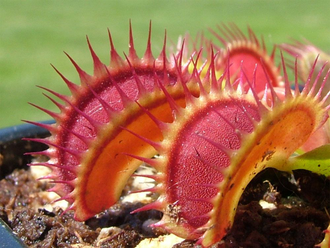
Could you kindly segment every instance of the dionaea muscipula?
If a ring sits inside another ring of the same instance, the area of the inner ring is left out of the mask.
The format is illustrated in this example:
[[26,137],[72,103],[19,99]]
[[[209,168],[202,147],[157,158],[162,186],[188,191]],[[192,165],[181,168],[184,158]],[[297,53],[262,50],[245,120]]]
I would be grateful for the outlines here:
[[[284,60],[282,56],[282,72],[274,63],[275,49],[269,56],[263,41],[258,39],[250,29],[247,36],[234,25],[218,27],[220,32],[212,31],[221,45],[208,43],[206,51],[202,51],[202,47],[187,48],[189,40],[184,41],[176,53],[168,55],[165,38],[161,54],[155,59],[151,50],[151,27],[144,56],[140,59],[135,50],[131,27],[129,33],[129,52],[122,57],[118,55],[109,32],[111,55],[110,65],[103,65],[88,42],[94,65],[94,75],[88,75],[70,58],[80,77],[80,85],[74,84],[57,71],[71,91],[71,96],[62,95],[44,87],[47,96],[60,109],[59,114],[39,107],[57,121],[50,125],[34,123],[49,130],[52,136],[44,139],[32,139],[50,146],[47,150],[33,152],[34,155],[45,155],[49,157],[48,162],[36,163],[53,169],[47,178],[56,184],[51,190],[70,203],[68,210],[75,210],[75,220],[83,221],[108,208],[117,202],[128,180],[142,163],[152,166],[158,173],[147,175],[134,175],[153,179],[154,187],[144,190],[159,194],[158,199],[133,212],[156,209],[164,213],[163,218],[152,226],[164,229],[186,239],[196,239],[198,244],[207,247],[222,240],[232,225],[239,199],[247,185],[255,175],[266,168],[272,167],[284,171],[291,171],[304,166],[291,156],[327,121],[329,107],[327,99],[329,95],[325,90],[325,82],[320,77],[324,70],[324,66],[316,74],[315,80],[307,79],[301,91],[296,79],[292,87],[287,75]],[[320,165],[308,169],[329,176],[328,167]],[[311,68],[311,74],[315,72],[315,64]]]

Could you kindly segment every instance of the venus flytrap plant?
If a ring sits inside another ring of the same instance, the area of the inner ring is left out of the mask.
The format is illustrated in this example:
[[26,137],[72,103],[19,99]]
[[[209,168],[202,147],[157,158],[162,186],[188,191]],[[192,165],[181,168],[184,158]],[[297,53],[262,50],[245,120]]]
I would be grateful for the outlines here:
[[[36,124],[49,130],[53,136],[45,139],[33,139],[49,146],[48,150],[32,153],[46,155],[50,158],[48,162],[38,163],[53,170],[47,178],[55,182],[54,191],[71,204],[68,210],[75,210],[75,219],[83,221],[112,206],[119,198],[128,179],[142,163],[150,164],[158,173],[154,175],[135,175],[154,179],[155,186],[144,191],[159,193],[159,199],[133,212],[156,209],[164,213],[162,220],[152,226],[164,229],[186,239],[197,239],[199,244],[208,247],[222,240],[232,225],[240,196],[255,175],[266,168],[272,167],[284,171],[307,169],[329,177],[329,159],[325,156],[330,147],[325,146],[298,157],[292,157],[293,153],[307,141],[309,137],[325,123],[328,117],[328,93],[324,94],[326,79],[318,86],[319,79],[306,81],[303,90],[299,91],[298,83],[292,91],[283,62],[284,82],[280,81],[279,70],[274,64],[274,55],[268,56],[265,49],[250,30],[248,39],[236,26],[222,30],[225,39],[213,32],[226,48],[215,53],[211,49],[206,62],[202,57],[200,50],[195,51],[196,56],[186,57],[186,49],[183,45],[173,57],[166,54],[166,41],[159,57],[154,59],[150,46],[150,31],[145,54],[141,59],[137,56],[134,46],[132,32],[130,28],[130,51],[123,60],[116,51],[110,35],[111,61],[109,67],[101,63],[88,41],[94,64],[94,75],[87,75],[69,56],[81,79],[81,85],[75,85],[58,72],[71,91],[72,96],[64,96],[44,88],[48,92],[61,100],[60,102],[48,96],[60,109],[60,114],[38,107],[53,117],[57,123],[52,125]],[[315,165],[310,159],[318,162],[320,166]],[[311,75],[316,69],[312,66]]]
[[[223,24],[217,26],[219,33],[211,28],[210,31],[216,39],[214,42],[206,39],[203,35],[199,35],[199,43],[197,39],[193,41],[189,35],[186,36],[187,44],[192,43],[193,50],[189,51],[189,45],[185,46],[184,54],[192,54],[197,51],[199,46],[204,47],[205,58],[200,61],[197,66],[201,68],[212,61],[212,52],[216,51],[218,55],[215,59],[216,77],[217,79],[223,74],[230,57],[230,71],[231,81],[235,82],[240,76],[241,67],[243,66],[247,79],[251,81],[256,65],[263,68],[256,71],[256,77],[258,84],[254,86],[256,92],[264,91],[264,90],[268,80],[275,87],[282,87],[284,86],[280,72],[280,66],[275,66],[275,56],[277,46],[273,46],[272,52],[269,55],[263,38],[258,39],[254,32],[248,27],[248,35],[246,35],[234,24],[232,23],[227,26]],[[246,82],[243,86],[250,87]],[[241,80],[247,80],[242,77]],[[242,65],[242,60],[245,63]],[[187,61],[187,56],[185,56]]]
[[[111,52],[111,63],[109,67],[103,66],[89,44],[94,63],[94,76],[88,75],[71,59],[78,72],[81,79],[81,86],[75,85],[61,75],[71,91],[73,97],[62,96],[55,92],[45,89],[66,103],[66,107],[53,100],[61,110],[61,114],[47,112],[58,122],[54,125],[46,126],[52,134],[51,138],[39,141],[50,145],[50,149],[41,153],[50,157],[50,161],[42,164],[53,169],[53,173],[48,178],[61,182],[52,189],[72,204],[70,208],[75,210],[75,217],[79,220],[85,220],[106,209],[117,201],[127,180],[141,163],[137,160],[123,153],[139,156],[151,157],[157,153],[153,146],[148,144],[124,129],[137,133],[148,139],[157,142],[162,139],[162,134],[154,123],[135,101],[146,102],[145,108],[165,122],[170,122],[172,118],[171,111],[164,95],[160,93],[159,87],[176,84],[179,72],[173,62],[168,62],[165,52],[165,41],[163,50],[158,58],[154,60],[151,50],[150,35],[147,48],[143,59],[138,58],[134,48],[132,32],[130,30],[130,50],[125,61],[118,55],[110,36]],[[180,104],[184,104],[184,96],[182,92],[173,92],[174,97]],[[106,175],[102,181],[101,174]]]
[[[314,45],[310,42],[306,40],[306,41],[302,42],[296,41],[292,44],[284,43],[279,46],[282,50],[286,51],[289,55],[295,58],[299,58],[298,63],[299,70],[298,71],[298,76],[305,82],[310,76],[310,72],[313,72],[311,76],[311,80],[315,80],[317,73],[321,68],[324,64],[330,60],[330,56],[326,53]],[[292,60],[293,59],[287,58],[287,63],[291,68],[295,68],[294,67]],[[319,57],[318,62],[315,66],[316,70],[313,71],[311,70],[313,66],[316,57]],[[325,92],[328,92],[330,89],[330,85],[326,83],[325,88]],[[322,77],[326,76],[326,70],[324,70]],[[330,69],[329,65],[326,65],[327,69]],[[319,87],[321,82],[316,86]]]
[[[217,28],[220,33],[210,29],[212,33],[223,46],[214,45],[219,52],[219,56],[216,60],[216,66],[217,70],[223,71],[228,60],[230,57],[230,74],[234,81],[240,76],[241,66],[243,67],[246,73],[247,80],[253,81],[253,75],[256,79],[257,83],[254,87],[256,92],[264,91],[266,83],[270,81],[273,87],[284,87],[280,72],[280,68],[275,63],[276,46],[273,46],[272,51],[269,55],[263,38],[258,39],[254,32],[248,27],[248,36],[243,33],[235,24],[230,24],[229,26],[225,25],[218,25]],[[256,65],[259,65],[260,69],[253,74]],[[248,83],[244,85],[248,88]],[[264,68],[262,70],[260,65]],[[243,66],[242,61],[244,61]]]

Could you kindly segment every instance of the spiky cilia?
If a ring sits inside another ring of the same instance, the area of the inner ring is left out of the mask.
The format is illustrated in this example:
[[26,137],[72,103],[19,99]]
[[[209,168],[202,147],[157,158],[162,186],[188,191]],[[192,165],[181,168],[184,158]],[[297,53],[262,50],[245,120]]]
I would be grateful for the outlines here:
[[[297,75],[302,81],[311,80],[315,80],[318,76],[318,70],[319,72],[324,65],[326,69],[322,71],[324,72],[318,77],[322,78],[326,77],[327,70],[330,68],[328,62],[330,58],[329,54],[326,53],[308,41],[301,42],[296,40],[293,44],[282,44],[279,46],[291,56],[299,59],[297,65],[299,69]],[[330,141],[330,122],[328,121],[323,127],[319,129],[301,149],[301,150],[308,151],[316,148],[322,145],[328,144]],[[323,95],[324,97],[330,89],[330,78],[327,76],[327,82],[324,86]],[[286,61],[289,67],[293,68],[295,67],[292,58],[287,58]],[[321,80],[320,79],[316,88],[320,88],[321,84]],[[315,57],[319,57],[317,61],[315,61]],[[311,70],[314,66],[317,69]],[[330,103],[329,98],[326,102]]]
[[[61,100],[64,104],[49,97],[62,111],[56,114],[40,107],[57,121],[54,125],[35,124],[46,128],[53,134],[50,138],[34,140],[50,145],[48,150],[34,153],[50,156],[49,162],[39,164],[52,168],[52,173],[47,177],[55,182],[54,191],[71,204],[68,210],[73,209],[77,220],[83,221],[108,208],[117,202],[128,179],[143,162],[155,168],[158,174],[142,176],[154,179],[156,185],[147,191],[159,193],[159,199],[135,211],[157,209],[164,213],[162,220],[153,225],[187,239],[195,239],[206,248],[221,240],[232,225],[239,199],[245,188],[257,173],[270,166],[287,172],[301,167],[301,163],[288,159],[327,120],[329,107],[326,101],[329,94],[322,95],[325,81],[317,88],[318,81],[307,80],[303,90],[299,92],[298,83],[292,91],[283,62],[284,82],[276,81],[280,78],[273,64],[273,56],[260,62],[257,57],[265,58],[265,49],[250,30],[249,40],[235,27],[227,40],[217,36],[227,49],[215,56],[211,49],[207,61],[202,58],[200,51],[196,51],[197,56],[185,57],[185,46],[169,59],[166,53],[166,41],[159,57],[155,60],[151,52],[150,31],[145,55],[140,59],[135,52],[132,33],[130,28],[130,50],[124,60],[116,52],[110,34],[111,60],[109,67],[102,64],[88,42],[94,63],[94,76],[88,75],[70,58],[79,73],[82,85],[75,85],[58,72],[71,90],[72,96],[64,96],[50,90],[44,89]],[[311,169],[316,172],[324,170],[322,166]],[[242,44],[237,51],[232,44]],[[237,67],[237,60],[247,59]],[[247,46],[242,45],[244,40],[248,42]],[[231,55],[236,62],[231,64]],[[252,68],[251,63],[259,65]],[[279,92],[276,87],[283,88]]]

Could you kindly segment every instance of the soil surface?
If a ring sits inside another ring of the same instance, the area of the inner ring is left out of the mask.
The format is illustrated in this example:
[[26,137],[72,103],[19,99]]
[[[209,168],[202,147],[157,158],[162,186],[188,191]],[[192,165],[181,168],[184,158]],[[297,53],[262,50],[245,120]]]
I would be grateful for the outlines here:
[[[230,248],[251,247],[311,248],[322,241],[324,237],[323,230],[329,225],[330,199],[330,180],[305,171],[295,171],[294,176],[271,169],[267,169],[256,177],[249,185],[242,196],[233,227],[223,241],[213,247],[226,247]],[[0,217],[13,229],[14,233],[30,247],[135,247],[143,239],[165,234],[159,231],[151,229],[147,226],[162,218],[162,214],[155,210],[143,212],[131,215],[131,211],[141,206],[141,203],[133,203],[117,204],[103,213],[90,219],[84,223],[74,221],[72,212],[63,213],[62,209],[54,209],[50,211],[38,206],[44,206],[48,200],[42,197],[42,193],[50,187],[47,183],[36,180],[32,177],[29,169],[15,169],[11,174],[4,176],[0,182]],[[184,241],[174,246],[175,248],[194,247],[195,241]],[[271,202],[274,209],[262,208],[260,204],[261,199]]]

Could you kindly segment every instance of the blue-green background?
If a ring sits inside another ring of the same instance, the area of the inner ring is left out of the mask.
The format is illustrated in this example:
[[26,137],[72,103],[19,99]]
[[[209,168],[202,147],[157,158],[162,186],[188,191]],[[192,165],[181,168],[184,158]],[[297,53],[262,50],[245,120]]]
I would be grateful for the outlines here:
[[194,35],[203,29],[208,37],[213,37],[207,32],[207,27],[216,28],[216,24],[234,22],[245,31],[248,24],[258,36],[263,35],[267,44],[289,42],[290,38],[299,39],[304,37],[326,51],[330,50],[330,0],[236,0],[216,1],[212,0],[196,1],[153,1],[149,0],[137,1],[116,1],[104,0],[100,1],[84,0],[75,1],[59,0],[0,0],[0,128],[21,123],[22,119],[37,121],[48,119],[47,115],[27,104],[28,101],[53,110],[57,109],[42,95],[42,91],[35,85],[41,85],[64,94],[68,93],[65,85],[51,67],[50,62],[71,80],[78,83],[78,77],[73,67],[62,51],[68,52],[87,72],[92,73],[92,64],[86,41],[87,34],[93,46],[101,59],[105,64],[109,64],[109,46],[107,28],[111,30],[114,41],[119,53],[127,52],[128,44],[128,31],[129,19],[132,23],[136,45],[139,55],[143,54],[148,32],[149,21],[152,20],[152,41],[154,53],[158,54],[161,49],[165,28],[169,39],[176,41],[178,36],[188,32]]

